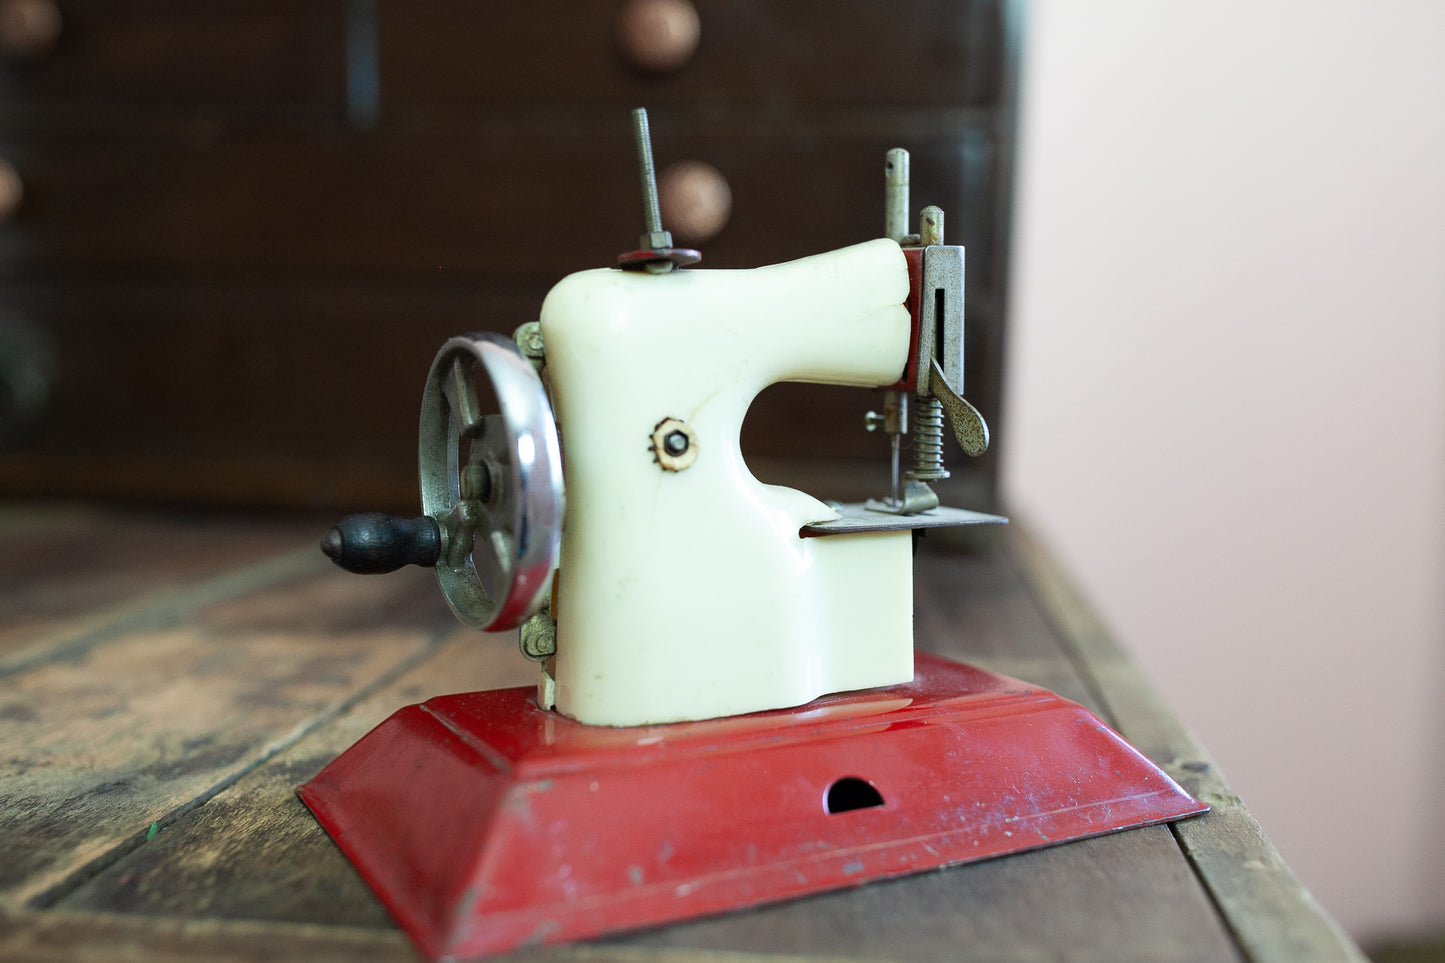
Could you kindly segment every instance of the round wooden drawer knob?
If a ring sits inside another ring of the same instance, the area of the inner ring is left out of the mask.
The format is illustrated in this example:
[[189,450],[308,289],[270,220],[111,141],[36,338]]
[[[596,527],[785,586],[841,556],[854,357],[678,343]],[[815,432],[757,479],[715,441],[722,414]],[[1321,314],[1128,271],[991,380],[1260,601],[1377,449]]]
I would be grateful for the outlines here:
[[725,226],[731,213],[732,195],[727,181],[717,169],[701,161],[687,160],[671,164],[660,174],[658,183],[659,199],[663,222],[680,241],[701,244],[717,236]]
[[41,58],[53,49],[60,36],[62,25],[61,15],[54,0],[0,0],[0,53],[13,60],[32,60]]
[[9,220],[19,208],[23,197],[23,183],[14,166],[0,157],[0,222]]
[[681,68],[692,58],[700,39],[700,21],[696,10],[690,0],[626,0],[619,10],[617,21],[617,40],[625,56],[637,67],[654,72],[670,72]]

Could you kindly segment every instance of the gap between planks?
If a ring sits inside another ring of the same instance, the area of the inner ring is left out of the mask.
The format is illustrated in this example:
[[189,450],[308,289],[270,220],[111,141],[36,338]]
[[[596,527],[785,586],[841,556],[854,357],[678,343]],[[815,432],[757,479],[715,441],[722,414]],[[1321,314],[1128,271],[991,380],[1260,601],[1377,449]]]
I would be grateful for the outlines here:
[[183,622],[206,606],[327,570],[315,547],[295,549],[179,589],[162,589],[147,593],[137,600],[121,604],[87,617],[79,626],[72,625],[33,643],[20,652],[0,662],[0,680],[61,661],[81,658],[94,648],[135,632],[170,628]]
[[453,626],[434,633],[393,666],[333,705],[296,724],[290,732],[268,744],[252,757],[243,761],[220,779],[187,801],[173,808],[152,823],[132,834],[100,855],[78,867],[58,883],[28,899],[25,904],[30,909],[47,909],[52,907],[99,874],[136,851],[154,836],[290,748],[432,657],[459,634]]

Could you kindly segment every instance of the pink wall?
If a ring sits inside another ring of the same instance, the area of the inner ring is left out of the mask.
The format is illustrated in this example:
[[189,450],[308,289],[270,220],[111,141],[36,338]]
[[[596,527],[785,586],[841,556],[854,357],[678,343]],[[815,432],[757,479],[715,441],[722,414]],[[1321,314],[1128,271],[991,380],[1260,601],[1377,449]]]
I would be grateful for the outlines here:
[[1325,906],[1360,938],[1445,921],[1440,835],[1445,717],[1439,708],[1445,673],[1445,66],[1445,4],[1430,0],[1217,0],[1159,3],[1155,0],[1038,0],[1027,16],[1007,401],[999,435],[1009,507],[1050,545],[1184,719],[1198,732],[1296,871]]

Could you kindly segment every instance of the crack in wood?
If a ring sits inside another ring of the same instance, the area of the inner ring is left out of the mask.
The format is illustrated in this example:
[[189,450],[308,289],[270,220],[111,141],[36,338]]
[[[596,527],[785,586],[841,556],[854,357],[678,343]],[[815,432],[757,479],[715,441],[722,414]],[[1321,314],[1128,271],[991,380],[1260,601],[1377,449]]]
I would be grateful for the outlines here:
[[0,680],[59,662],[78,660],[97,647],[133,633],[169,628],[180,624],[206,606],[325,570],[326,566],[315,547],[308,546],[178,589],[166,589],[91,616],[79,628],[70,627],[27,647],[24,651],[0,662]]
[[43,910],[51,908],[95,877],[131,854],[179,820],[217,796],[249,774],[300,742],[378,691],[390,685],[440,651],[455,634],[455,629],[449,628],[437,631],[396,664],[330,707],[300,722],[286,735],[270,743],[203,791],[135,832],[100,855],[78,867],[58,883],[26,901],[26,908]]

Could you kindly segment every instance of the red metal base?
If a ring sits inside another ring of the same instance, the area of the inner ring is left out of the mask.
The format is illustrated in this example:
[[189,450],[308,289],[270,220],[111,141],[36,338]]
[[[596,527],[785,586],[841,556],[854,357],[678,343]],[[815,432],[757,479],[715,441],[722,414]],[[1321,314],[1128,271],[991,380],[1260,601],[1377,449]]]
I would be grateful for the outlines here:
[[525,944],[554,943],[724,911],[1179,818],[1207,810],[1088,711],[1043,689],[920,652],[912,684],[825,697],[803,707],[694,723],[620,729],[586,726],[537,708],[528,687],[439,697],[395,713],[298,792],[403,927],[432,958],[493,953]]

